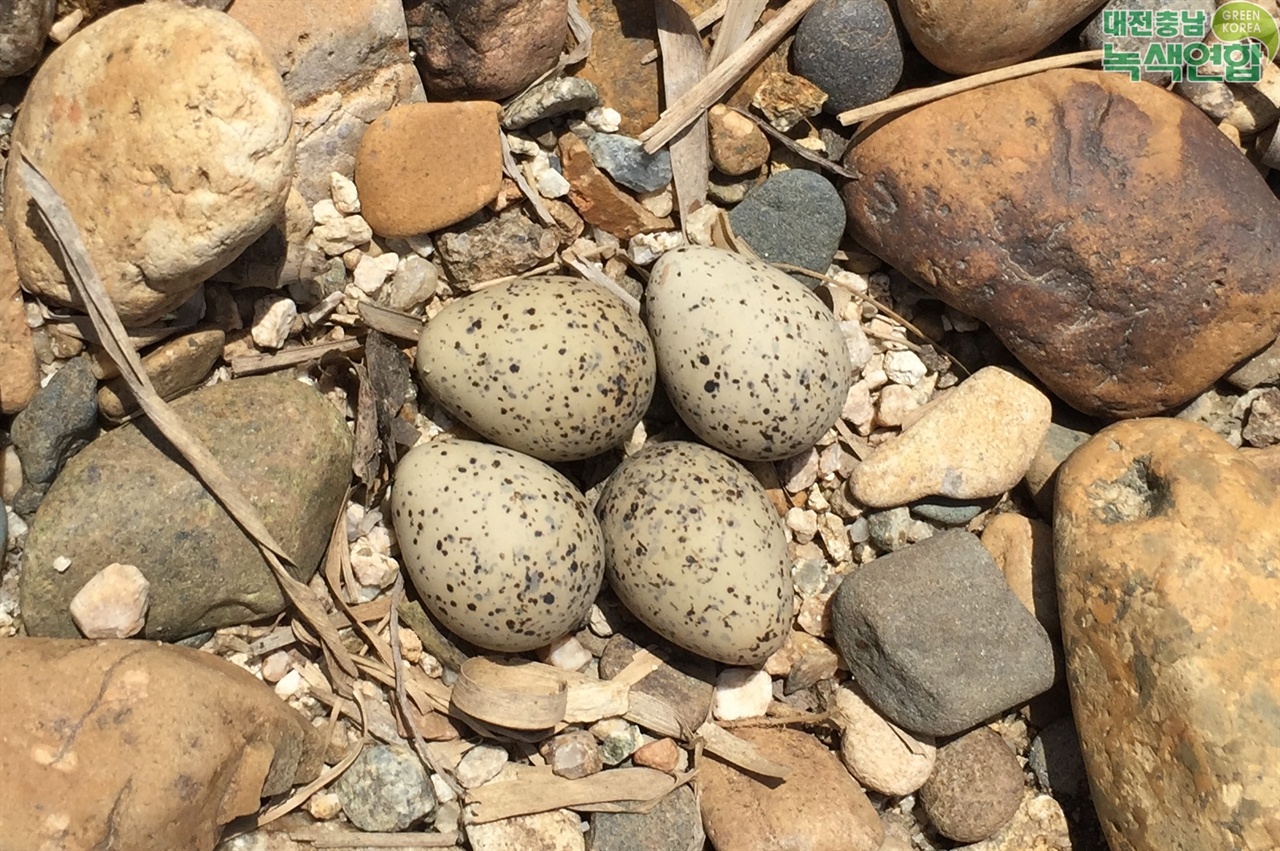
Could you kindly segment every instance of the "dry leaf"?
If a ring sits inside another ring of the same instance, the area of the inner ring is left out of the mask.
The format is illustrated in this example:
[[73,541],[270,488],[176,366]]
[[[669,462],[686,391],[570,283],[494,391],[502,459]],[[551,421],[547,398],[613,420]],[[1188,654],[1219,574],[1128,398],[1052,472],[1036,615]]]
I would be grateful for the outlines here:
[[[662,73],[666,102],[675,102],[703,79],[707,70],[707,59],[697,27],[688,13],[676,0],[655,0],[658,37],[663,59]],[[710,167],[707,116],[702,112],[670,141],[669,149],[681,227],[687,238],[687,223],[689,214],[706,202]]]
[[727,7],[708,61],[707,68],[716,67],[741,46],[751,34],[757,21],[768,4],[768,0],[737,0]]

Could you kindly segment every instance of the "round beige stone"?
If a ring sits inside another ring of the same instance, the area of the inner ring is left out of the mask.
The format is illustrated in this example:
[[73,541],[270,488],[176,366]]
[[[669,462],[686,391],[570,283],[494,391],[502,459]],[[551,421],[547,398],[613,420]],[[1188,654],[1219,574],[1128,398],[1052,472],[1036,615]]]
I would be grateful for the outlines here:
[[[75,35],[50,55],[32,82],[13,130],[13,148],[25,152],[62,194],[85,239],[89,255],[123,320],[129,325],[152,322],[187,299],[205,279],[232,261],[283,214],[295,157],[291,105],[275,67],[251,32],[221,12],[166,3],[148,3],[115,11]],[[4,224],[14,242],[22,287],[61,305],[78,304],[43,225],[38,222],[16,168],[10,168],[5,181]]]

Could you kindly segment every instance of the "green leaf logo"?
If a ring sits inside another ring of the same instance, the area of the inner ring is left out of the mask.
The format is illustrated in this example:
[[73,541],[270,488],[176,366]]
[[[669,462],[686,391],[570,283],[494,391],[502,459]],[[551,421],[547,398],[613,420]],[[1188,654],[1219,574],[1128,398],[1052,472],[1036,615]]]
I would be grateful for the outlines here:
[[1218,8],[1212,19],[1212,31],[1224,42],[1239,42],[1249,38],[1258,40],[1265,46],[1269,59],[1274,61],[1280,48],[1280,31],[1275,20],[1267,11],[1257,4],[1243,0],[1234,0]]

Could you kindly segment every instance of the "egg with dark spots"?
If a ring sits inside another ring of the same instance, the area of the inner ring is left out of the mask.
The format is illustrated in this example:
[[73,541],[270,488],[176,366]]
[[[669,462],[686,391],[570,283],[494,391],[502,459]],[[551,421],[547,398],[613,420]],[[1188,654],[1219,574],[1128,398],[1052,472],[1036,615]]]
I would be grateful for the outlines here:
[[789,631],[793,612],[793,589],[784,528],[759,482],[735,460],[700,444],[676,441],[649,445],[623,462],[604,486],[595,510],[605,539],[606,574],[620,601],[640,620],[669,641],[699,655],[732,665],[758,665],[782,646]]
[[574,630],[585,620],[603,582],[603,539],[587,499],[564,477],[543,462],[510,450],[475,441],[442,439],[416,446],[397,464],[391,500],[392,519],[403,563],[425,606],[450,630],[483,649],[502,652],[520,652],[542,647]]
[[589,281],[560,277],[538,277],[504,283],[451,302],[425,325],[419,343],[415,368],[425,389],[464,423],[493,442],[547,461],[577,460],[602,453],[626,440],[647,410],[657,381],[653,345],[641,318],[617,297]]
[[788,275],[761,262],[718,248],[690,246],[668,251],[653,265],[647,291],[646,316],[656,353],[659,376],[681,418],[704,442],[736,457],[751,460],[781,460],[813,446],[839,418],[854,378],[846,341],[832,312],[811,290]]

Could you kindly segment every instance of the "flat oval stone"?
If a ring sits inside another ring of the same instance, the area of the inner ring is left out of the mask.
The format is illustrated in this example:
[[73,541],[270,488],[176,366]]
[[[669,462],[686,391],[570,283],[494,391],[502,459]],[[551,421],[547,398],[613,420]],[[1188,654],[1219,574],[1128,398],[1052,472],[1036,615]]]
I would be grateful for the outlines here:
[[805,15],[798,27],[792,48],[792,56],[797,72],[829,94],[823,110],[834,114],[878,101],[891,93],[901,77],[904,65],[902,45],[889,4],[883,0],[820,0]]
[[1275,772],[1280,760],[1280,548],[1280,491],[1238,451],[1205,427],[1174,419],[1149,419],[1111,425],[1075,452],[1060,469],[1054,529],[1062,628],[1073,707],[1095,805],[1110,847],[1139,851],[1167,851],[1174,848],[1263,850],[1280,846],[1280,789]]
[[[735,234],[745,240],[760,257],[770,263],[783,263],[825,273],[832,262],[846,223],[839,195],[829,181],[814,172],[792,169],[772,176],[748,193],[743,201],[728,214]],[[793,272],[796,278],[812,289],[822,282],[818,279]]]
[[1280,287],[1274,273],[1274,246],[1280,243],[1280,203],[1254,168],[1206,117],[1178,96],[1112,73],[1061,69],[968,92],[911,111],[865,136],[846,157],[846,166],[860,176],[843,187],[853,237],[949,304],[986,322],[1017,358],[1066,402],[1087,413],[1119,417],[1145,416],[1184,403],[1273,339],[1280,328]]
[[[178,455],[149,423],[133,423],[104,434],[71,459],[55,480],[32,522],[21,585],[21,611],[29,635],[79,637],[67,607],[74,594],[97,572],[112,562],[135,565],[151,584],[151,603],[142,638],[169,640],[278,614],[286,605],[276,581],[257,548],[203,486],[177,459]],[[297,560],[302,582],[314,575],[349,484],[352,440],[343,417],[325,397],[298,381],[277,377],[253,377],[223,383],[186,396],[171,405],[260,512],[275,540]],[[71,560],[64,572],[54,566],[59,556]]]

